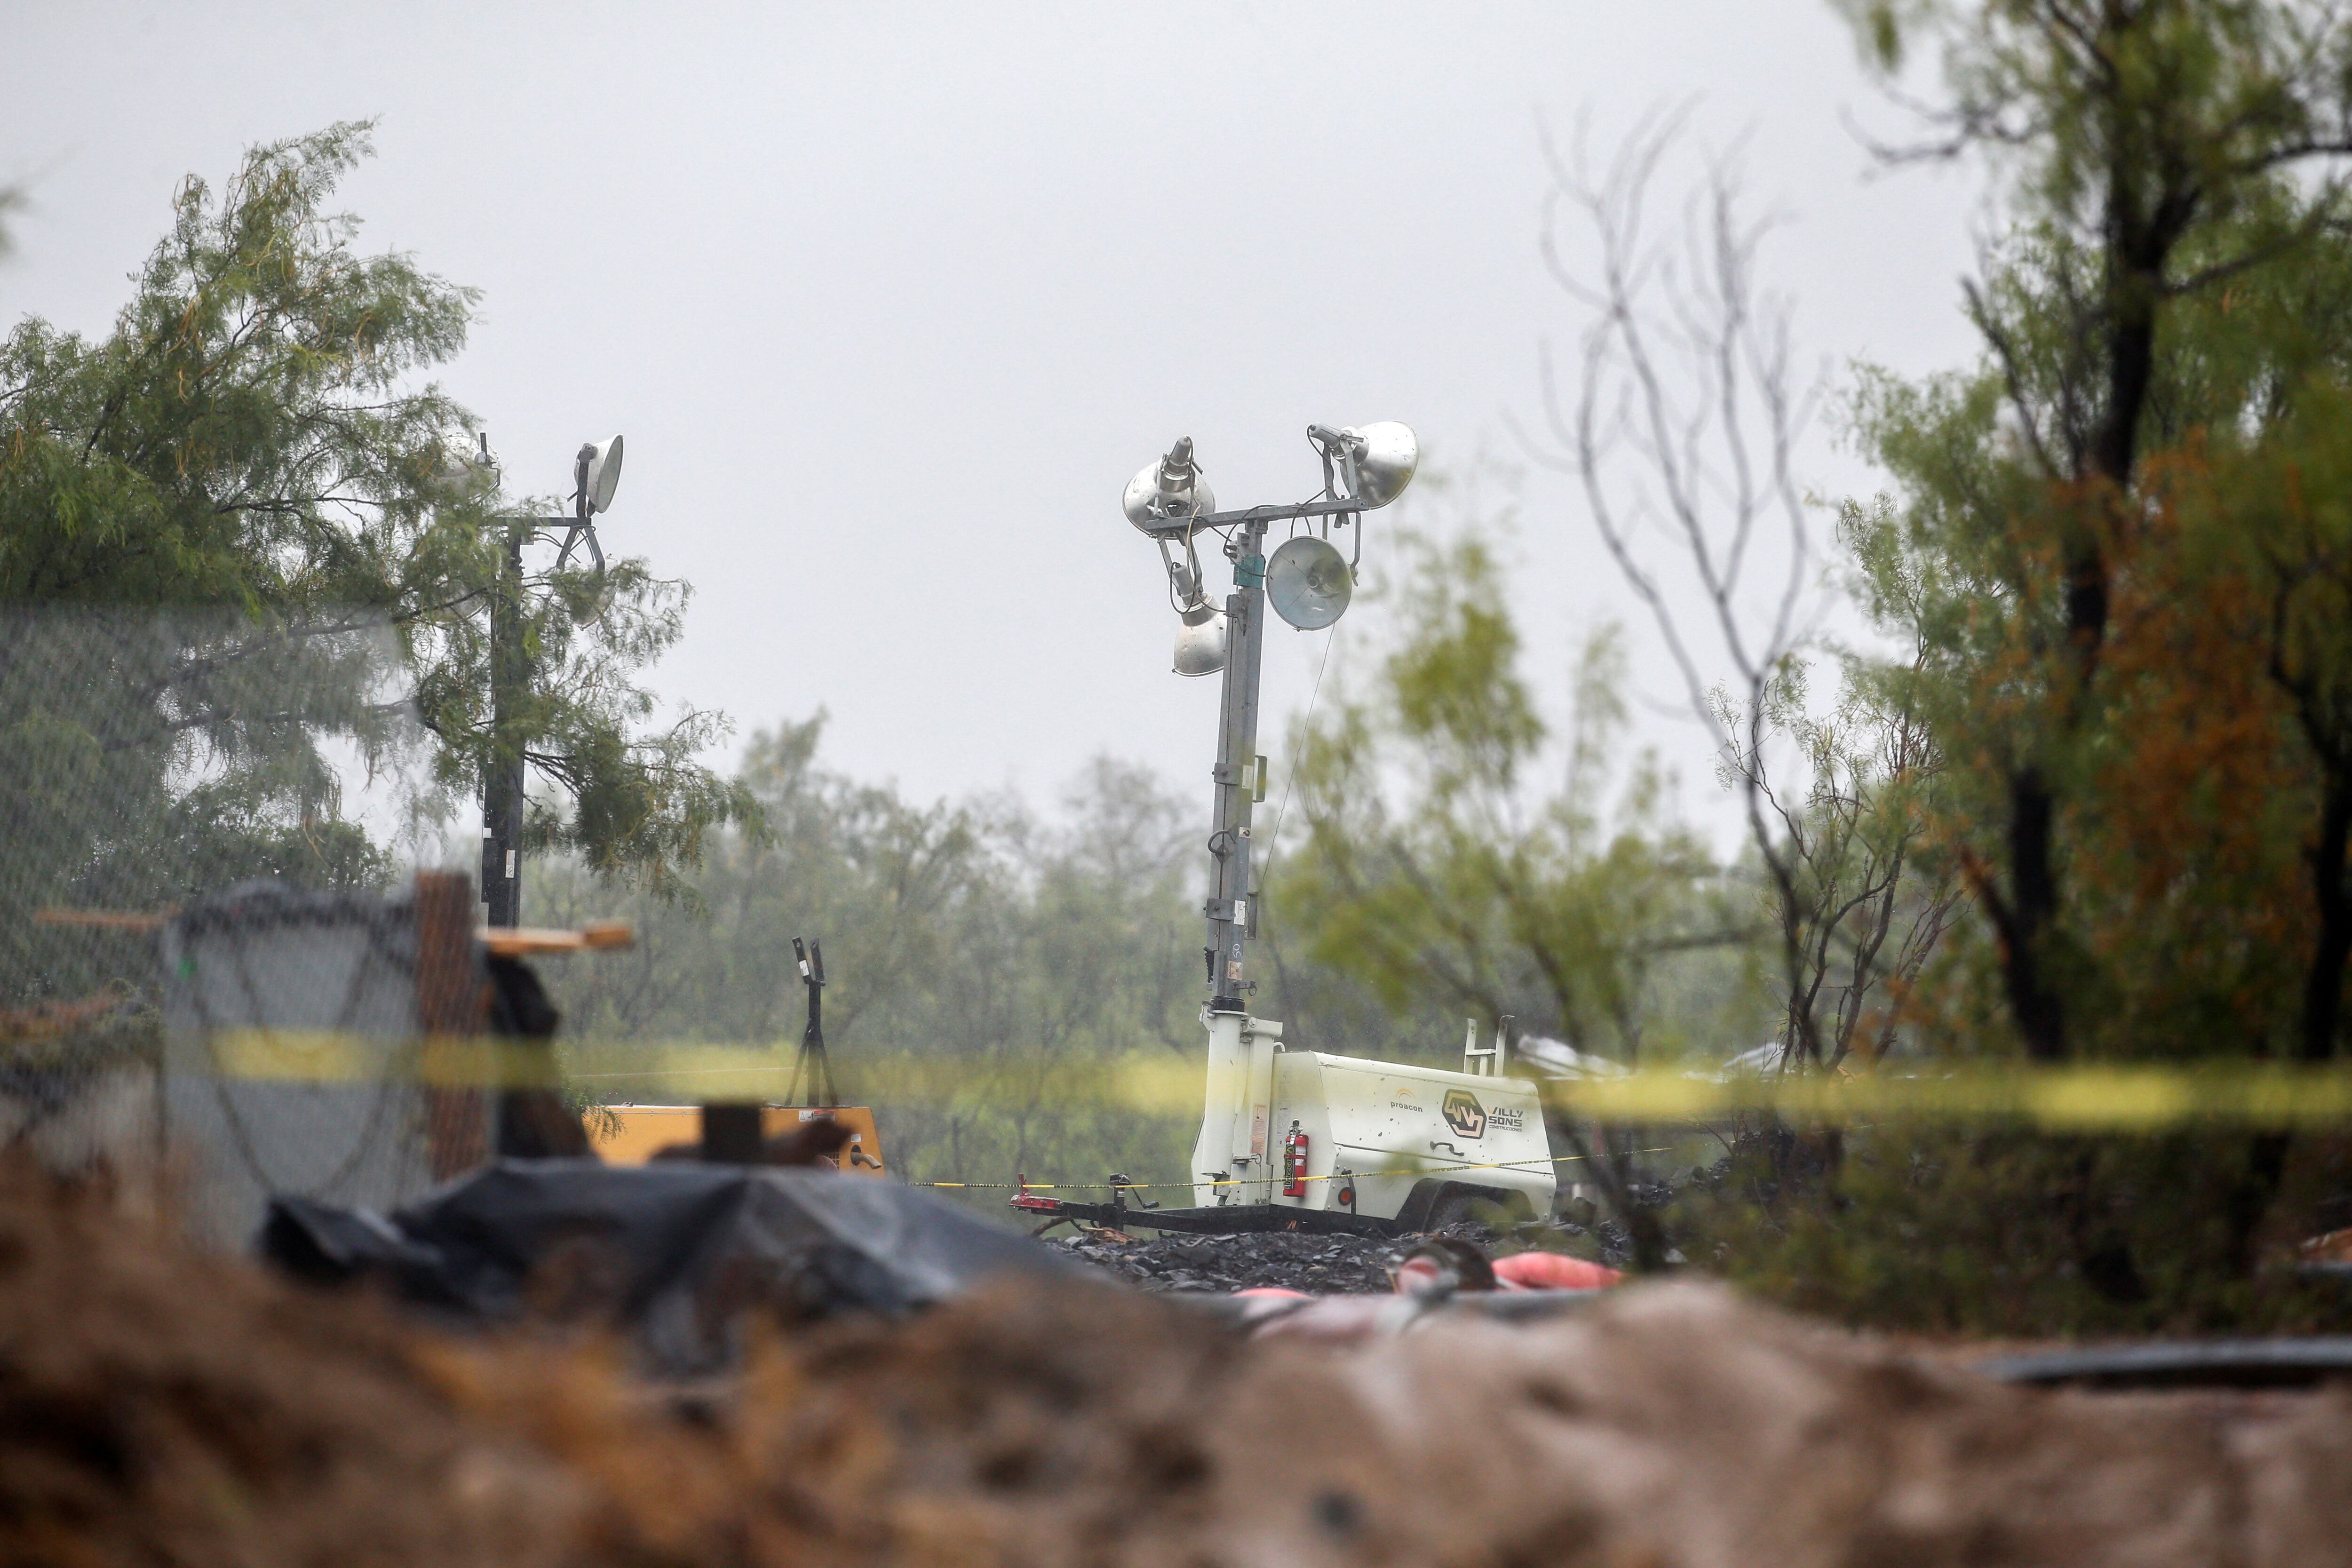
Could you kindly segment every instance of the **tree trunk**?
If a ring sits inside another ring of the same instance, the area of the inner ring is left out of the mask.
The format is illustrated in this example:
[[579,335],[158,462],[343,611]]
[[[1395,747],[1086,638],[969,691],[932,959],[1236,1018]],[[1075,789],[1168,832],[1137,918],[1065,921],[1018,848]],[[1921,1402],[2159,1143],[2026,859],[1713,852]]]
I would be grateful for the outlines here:
[[[2141,258],[2116,286],[2117,317],[2107,341],[2107,403],[2089,455],[2094,469],[2120,493],[2129,490],[2135,473],[2139,424],[2153,380],[2156,319],[2151,301],[2160,288],[2164,255],[2161,251],[2151,259]],[[2104,631],[2104,576],[2096,626]],[[2085,629],[2070,613],[2070,630]]]
[[2059,1060],[2068,1053],[2063,1003],[2050,983],[2043,959],[2047,935],[2054,921],[2059,899],[2052,858],[2053,798],[2038,770],[2027,768],[2013,776],[2011,786],[2010,854],[2012,890],[2011,919],[2002,958],[2006,994],[2030,1058],[2039,1061]]
[[[2115,316],[2106,339],[2106,405],[2085,455],[2091,473],[2076,477],[2105,481],[2100,505],[2117,508],[2128,497],[2136,468],[2140,424],[2153,383],[2157,318],[2164,265],[2189,207],[2176,192],[2143,219],[2120,166],[2111,171],[2106,209],[2110,305]],[[2063,1003],[2047,974],[2045,946],[2059,904],[2053,855],[2054,802],[2038,769],[2026,768],[2011,778],[2010,851],[2014,908],[2003,968],[2009,1001],[2030,1057],[2038,1061],[2062,1060],[2069,1053]],[[2065,553],[2067,635],[2075,686],[2063,710],[2069,731],[2081,721],[2081,703],[2095,676],[2109,616],[2110,571],[2103,540],[2078,517],[2070,520]]]
[[2319,918],[2314,958],[2307,976],[2298,1053],[2305,1062],[2323,1062],[2333,1058],[2339,1028],[2346,967],[2352,959],[2352,888],[2347,888],[2346,868],[2348,838],[2352,838],[2352,769],[2330,767],[2324,796],[2319,837],[2312,853],[2315,900]]
[[[2060,905],[2053,852],[2054,801],[2040,770],[2029,767],[2013,775],[2011,784],[2010,856],[2013,904],[2003,967],[2008,1000],[2030,1057],[2038,1061],[2058,1061],[2069,1055],[2064,1003],[2047,974],[2045,947]],[[2116,291],[2124,298],[2119,320],[2108,339],[2107,406],[2087,453],[2094,476],[2109,486],[2101,504],[2116,505],[2128,493],[2137,460],[2138,427],[2152,382],[2156,322],[2151,299],[2153,270],[2138,265]],[[2071,521],[2066,554],[2065,605],[2074,689],[2063,709],[2069,731],[2080,720],[2081,702],[2095,675],[2110,610],[2109,565],[2101,539],[2077,519]]]

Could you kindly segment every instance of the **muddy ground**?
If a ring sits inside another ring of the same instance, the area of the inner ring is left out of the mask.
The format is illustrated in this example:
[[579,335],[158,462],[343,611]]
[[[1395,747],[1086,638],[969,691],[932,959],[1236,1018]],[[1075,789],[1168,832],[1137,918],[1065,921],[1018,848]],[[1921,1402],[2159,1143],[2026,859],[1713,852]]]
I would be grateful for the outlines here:
[[1569,1319],[1531,1326],[1434,1320],[1403,1335],[1348,1345],[1250,1340],[1177,1299],[1090,1284],[979,1296],[909,1321],[762,1331],[740,1376],[688,1389],[639,1382],[614,1344],[592,1335],[444,1338],[362,1295],[315,1295],[232,1260],[195,1255],[94,1203],[56,1201],[20,1178],[0,1184],[0,1563],[247,1568],[620,1564],[1110,1564],[1812,1565],[2323,1563],[2352,1561],[2352,1393],[2131,1395],[2030,1392],[1754,1307],[1705,1283],[1630,1287]]

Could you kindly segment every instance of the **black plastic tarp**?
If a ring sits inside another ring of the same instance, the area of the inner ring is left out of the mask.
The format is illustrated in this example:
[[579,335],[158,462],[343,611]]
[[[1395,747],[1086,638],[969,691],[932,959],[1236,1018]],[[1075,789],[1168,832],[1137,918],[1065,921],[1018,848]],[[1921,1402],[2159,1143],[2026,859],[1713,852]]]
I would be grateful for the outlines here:
[[509,1322],[537,1314],[614,1322],[633,1331],[654,1369],[677,1374],[710,1371],[732,1359],[741,1321],[749,1312],[803,1321],[851,1310],[896,1315],[950,1299],[992,1275],[1088,1278],[1091,1272],[1024,1237],[996,1227],[930,1193],[834,1173],[679,1162],[629,1169],[570,1159],[504,1159],[387,1215],[287,1196],[273,1200],[259,1241],[264,1257],[299,1277],[321,1284],[373,1278],[406,1300],[473,1322]]

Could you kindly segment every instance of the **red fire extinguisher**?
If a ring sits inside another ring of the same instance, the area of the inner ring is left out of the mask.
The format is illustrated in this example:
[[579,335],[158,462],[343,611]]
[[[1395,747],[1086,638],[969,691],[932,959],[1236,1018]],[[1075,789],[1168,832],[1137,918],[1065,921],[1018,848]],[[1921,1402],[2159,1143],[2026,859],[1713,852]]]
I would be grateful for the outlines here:
[[1284,1175],[1283,1196],[1305,1197],[1307,1189],[1308,1137],[1295,1121],[1284,1141]]

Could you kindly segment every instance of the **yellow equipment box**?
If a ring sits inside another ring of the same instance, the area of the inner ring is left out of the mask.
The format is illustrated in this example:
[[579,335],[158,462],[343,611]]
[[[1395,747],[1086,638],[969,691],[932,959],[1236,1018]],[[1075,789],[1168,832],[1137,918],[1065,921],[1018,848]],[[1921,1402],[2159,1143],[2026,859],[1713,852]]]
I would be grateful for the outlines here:
[[[698,1106],[613,1105],[603,1108],[609,1117],[592,1114],[588,1119],[595,1153],[608,1164],[642,1165],[658,1151],[675,1145],[698,1146],[701,1136],[701,1108]],[[851,1140],[838,1158],[823,1161],[846,1173],[876,1177],[887,1175],[872,1108],[850,1105],[832,1108],[771,1106],[761,1108],[762,1137],[773,1138],[812,1120],[834,1119],[851,1131]]]

